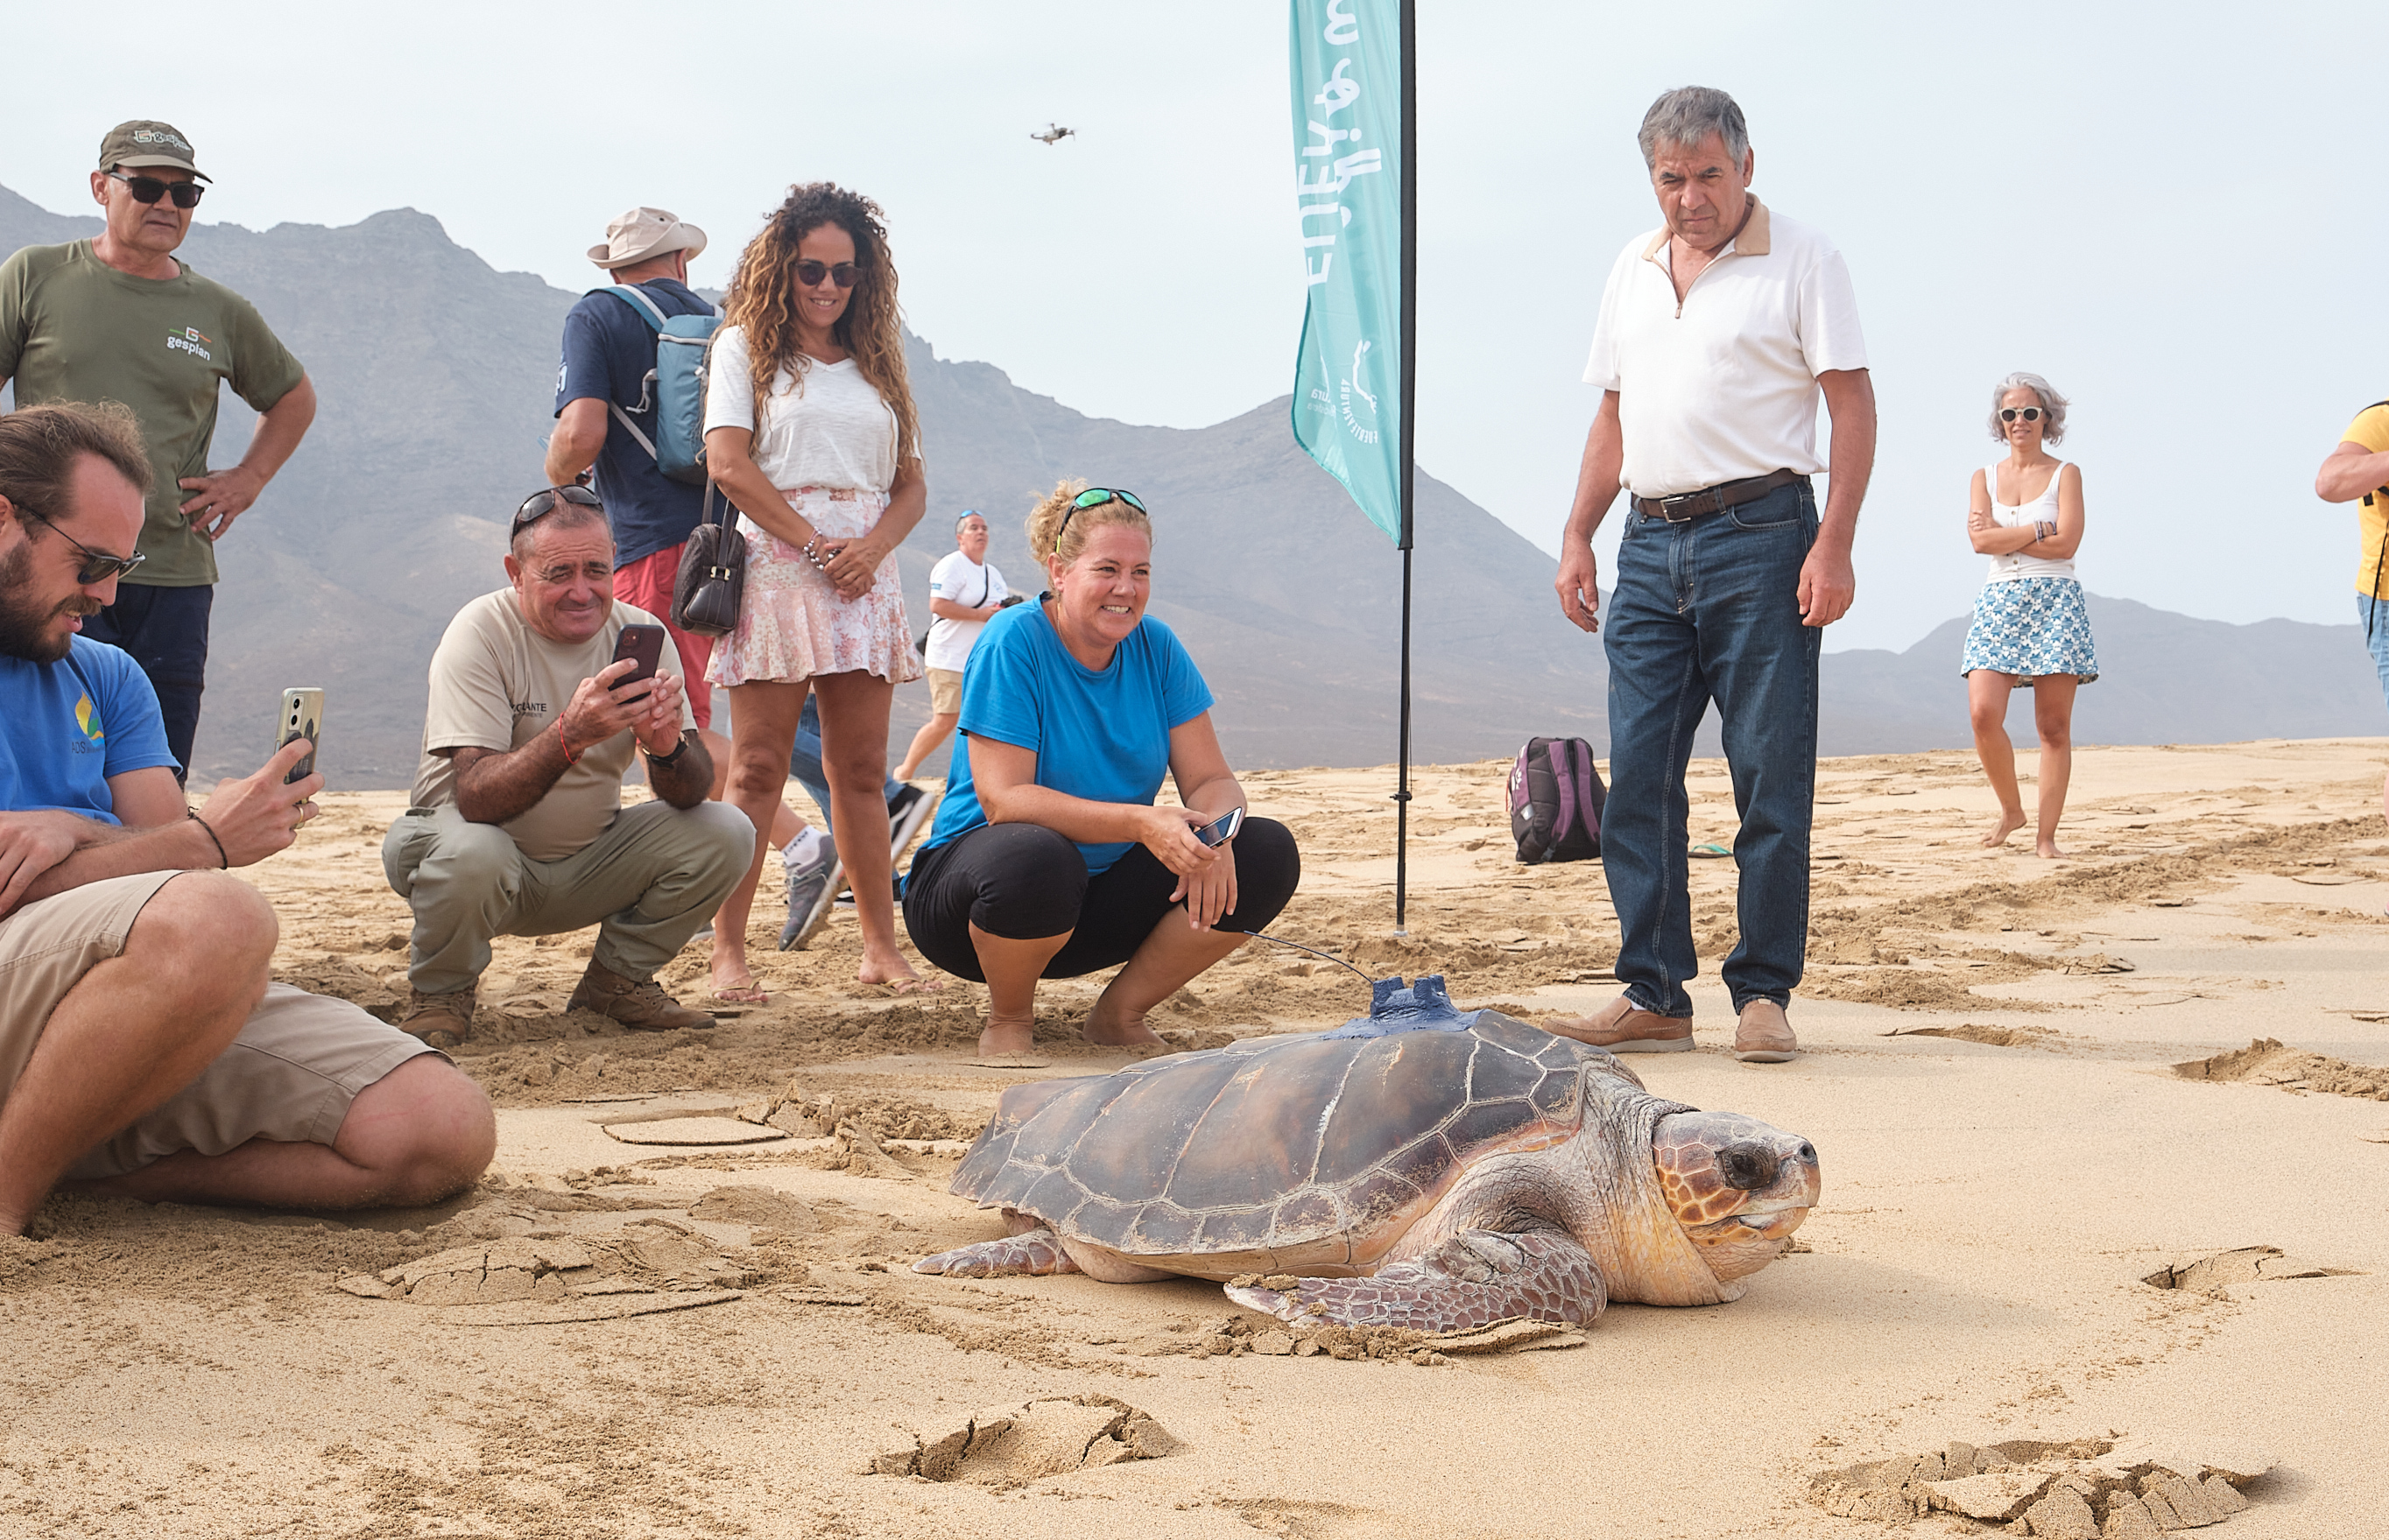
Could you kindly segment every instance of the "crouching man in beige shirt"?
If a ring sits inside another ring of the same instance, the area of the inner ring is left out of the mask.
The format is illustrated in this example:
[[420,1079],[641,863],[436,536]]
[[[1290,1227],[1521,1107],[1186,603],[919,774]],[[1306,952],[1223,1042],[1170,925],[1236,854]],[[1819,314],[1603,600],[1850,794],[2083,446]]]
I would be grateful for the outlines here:
[[[424,748],[410,809],[390,828],[382,851],[388,880],[414,909],[410,1012],[401,1029],[440,1047],[469,1036],[478,982],[496,935],[545,935],[598,926],[593,959],[569,1001],[638,1031],[710,1028],[714,1017],[674,1002],[652,978],[708,922],[749,862],[755,832],[736,808],[706,800],[714,774],[678,678],[660,668],[651,681],[619,684],[635,665],[612,658],[624,626],[658,623],[645,612],[613,599],[615,542],[601,503],[575,486],[534,493],[515,515],[505,566],[512,585],[469,602],[452,622],[432,660]],[[643,755],[656,800],[623,808],[620,789],[634,755]]]

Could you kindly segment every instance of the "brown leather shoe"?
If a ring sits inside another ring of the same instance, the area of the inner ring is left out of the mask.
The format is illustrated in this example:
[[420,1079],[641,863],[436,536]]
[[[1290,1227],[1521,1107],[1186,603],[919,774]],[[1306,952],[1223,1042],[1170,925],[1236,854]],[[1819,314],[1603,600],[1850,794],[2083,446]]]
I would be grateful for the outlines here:
[[421,1040],[428,1046],[442,1050],[453,1049],[470,1037],[478,990],[471,986],[462,990],[441,994],[429,994],[411,989],[409,1013],[398,1025],[399,1030]]
[[1692,1017],[1669,1017],[1633,1007],[1629,996],[1622,994],[1591,1017],[1550,1019],[1543,1024],[1546,1030],[1619,1053],[1689,1051],[1694,1047]]
[[658,1032],[711,1028],[718,1024],[711,1014],[682,1006],[653,981],[632,981],[592,961],[570,999],[567,1010],[590,1010],[615,1021],[629,1030]]
[[1744,1007],[1738,1019],[1734,1050],[1736,1059],[1747,1063],[1771,1063],[1787,1062],[1799,1056],[1799,1047],[1783,1008],[1766,999],[1754,999]]

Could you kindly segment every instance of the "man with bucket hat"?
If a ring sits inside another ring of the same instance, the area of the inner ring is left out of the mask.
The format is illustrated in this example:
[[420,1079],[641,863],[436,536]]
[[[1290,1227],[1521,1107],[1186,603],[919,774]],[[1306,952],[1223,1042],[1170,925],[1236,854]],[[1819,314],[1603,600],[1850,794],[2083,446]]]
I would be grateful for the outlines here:
[[[213,549],[294,452],[315,414],[316,395],[302,367],[246,299],[175,258],[208,184],[186,135],[164,121],[133,120],[104,135],[89,189],[105,214],[105,230],[88,240],[20,249],[0,265],[0,382],[13,380],[18,405],[115,400],[134,412],[153,471],[135,569],[121,577],[114,602],[84,620],[83,634],[121,647],[134,658],[157,693],[178,778],[188,772],[203,689],[216,564]],[[238,465],[211,471],[209,457],[223,383],[262,414]]]

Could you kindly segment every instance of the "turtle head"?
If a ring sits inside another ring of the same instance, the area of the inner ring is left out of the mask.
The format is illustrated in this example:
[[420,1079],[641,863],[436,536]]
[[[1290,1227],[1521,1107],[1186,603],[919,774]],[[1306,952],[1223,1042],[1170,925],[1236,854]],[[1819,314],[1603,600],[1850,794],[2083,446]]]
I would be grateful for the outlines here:
[[1654,1131],[1653,1154],[1663,1194],[1675,1217],[1721,1282],[1754,1273],[1774,1259],[1820,1196],[1820,1177],[1817,1154],[1809,1141],[1739,1114],[1687,1112],[1661,1118]]

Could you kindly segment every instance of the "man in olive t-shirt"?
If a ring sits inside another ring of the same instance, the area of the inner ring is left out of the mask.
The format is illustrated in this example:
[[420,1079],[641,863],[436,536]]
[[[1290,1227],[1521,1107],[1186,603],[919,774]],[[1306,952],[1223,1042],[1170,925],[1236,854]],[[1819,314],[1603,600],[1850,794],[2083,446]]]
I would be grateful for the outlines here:
[[[156,688],[178,777],[187,774],[202,694],[216,564],[212,548],[293,452],[313,419],[316,398],[302,368],[246,299],[174,259],[205,188],[188,141],[169,124],[136,120],[106,134],[90,187],[107,220],[99,236],[61,246],[24,248],[0,264],[0,384],[13,379],[18,405],[115,401],[134,410],[154,472],[139,548],[144,564],[121,580],[116,602],[85,621],[84,635],[120,646],[134,657]],[[262,414],[239,465],[211,473],[209,456],[224,383]]]
[[[615,543],[601,503],[579,487],[535,493],[516,515],[505,566],[512,584],[466,604],[433,655],[422,757],[410,807],[383,842],[385,873],[413,909],[410,1013],[400,1028],[441,1048],[466,1037],[494,935],[549,935],[597,925],[593,958],[567,1009],[592,1009],[635,1031],[711,1027],[713,1016],[674,1002],[652,978],[705,925],[751,862],[755,830],[735,806],[708,800],[714,772],[679,681],[667,666],[649,685],[620,683],[633,665],[612,656],[625,625],[657,625],[652,615],[614,599]],[[656,800],[622,808],[622,778],[642,757]]]

